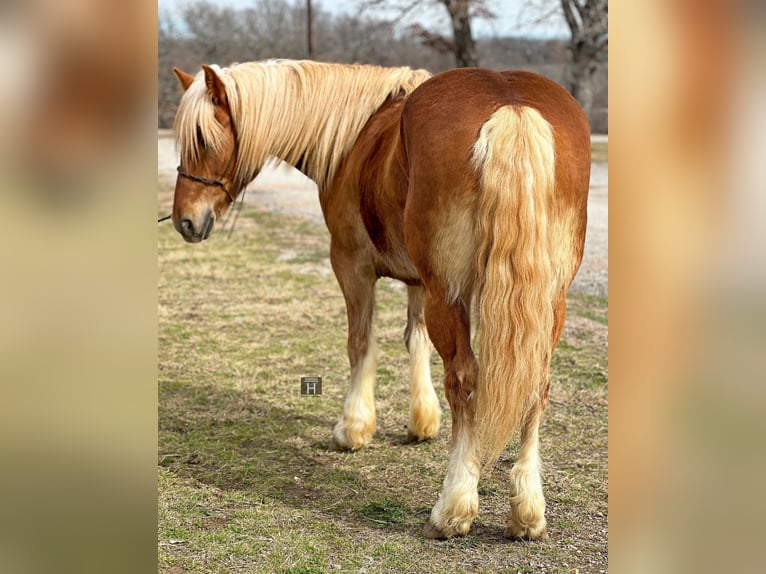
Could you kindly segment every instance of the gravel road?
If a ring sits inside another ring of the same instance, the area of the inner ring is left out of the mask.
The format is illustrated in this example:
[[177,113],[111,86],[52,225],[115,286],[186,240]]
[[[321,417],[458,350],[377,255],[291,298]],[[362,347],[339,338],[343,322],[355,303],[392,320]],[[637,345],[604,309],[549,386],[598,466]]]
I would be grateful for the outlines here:
[[[605,297],[608,293],[608,168],[606,163],[599,162],[592,165],[589,201],[589,212],[585,253],[582,265],[571,289]],[[284,163],[264,169],[248,187],[245,199],[247,203],[273,212],[300,216],[318,223],[324,223],[315,184],[296,170]],[[178,158],[171,132],[162,130],[158,138],[158,174],[161,182],[172,185],[175,180]]]

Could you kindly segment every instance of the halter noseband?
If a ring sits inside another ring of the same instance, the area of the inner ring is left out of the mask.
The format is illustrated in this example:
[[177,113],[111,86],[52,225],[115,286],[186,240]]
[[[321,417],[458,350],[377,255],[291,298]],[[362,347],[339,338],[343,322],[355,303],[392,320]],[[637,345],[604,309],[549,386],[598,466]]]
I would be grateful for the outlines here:
[[[236,130],[234,130],[234,148],[220,178],[214,179],[204,177],[189,173],[182,170],[180,164],[177,168],[177,171],[180,176],[208,185],[215,185],[220,187],[224,192],[232,205],[235,201],[235,197],[232,196],[223,180],[233,165],[238,149],[238,139]],[[232,124],[232,128],[234,128],[233,123]]]
[[[198,182],[208,185],[215,185],[221,187],[229,200],[232,204],[235,200],[230,193],[222,179],[210,179],[183,171],[179,164],[177,171],[179,175]],[[220,177],[224,177],[225,173]]]

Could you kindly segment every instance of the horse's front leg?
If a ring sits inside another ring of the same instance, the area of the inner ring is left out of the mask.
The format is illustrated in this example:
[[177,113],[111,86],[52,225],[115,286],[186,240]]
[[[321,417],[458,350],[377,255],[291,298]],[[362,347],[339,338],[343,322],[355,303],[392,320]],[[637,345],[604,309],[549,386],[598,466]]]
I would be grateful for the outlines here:
[[432,383],[430,365],[432,346],[427,331],[424,316],[424,290],[422,286],[408,286],[408,321],[405,333],[405,342],[410,355],[410,414],[408,428],[408,436],[410,440],[419,441],[433,438],[438,434],[441,418],[441,408]]
[[372,265],[366,265],[353,255],[349,255],[338,249],[331,249],[331,261],[345,298],[348,321],[348,353],[351,371],[350,386],[345,402],[343,415],[334,428],[332,441],[335,447],[342,450],[353,450],[365,447],[370,443],[376,428],[375,397],[376,346],[372,334],[372,321],[375,302],[374,291],[377,278]]

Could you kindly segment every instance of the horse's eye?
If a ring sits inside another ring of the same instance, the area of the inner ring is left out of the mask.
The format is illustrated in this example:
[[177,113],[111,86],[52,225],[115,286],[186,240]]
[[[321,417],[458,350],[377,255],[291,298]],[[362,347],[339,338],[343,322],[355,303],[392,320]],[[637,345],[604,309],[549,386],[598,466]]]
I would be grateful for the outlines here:
[[204,148],[207,146],[206,145],[200,126],[197,126],[196,135],[197,135],[198,143],[200,147]]

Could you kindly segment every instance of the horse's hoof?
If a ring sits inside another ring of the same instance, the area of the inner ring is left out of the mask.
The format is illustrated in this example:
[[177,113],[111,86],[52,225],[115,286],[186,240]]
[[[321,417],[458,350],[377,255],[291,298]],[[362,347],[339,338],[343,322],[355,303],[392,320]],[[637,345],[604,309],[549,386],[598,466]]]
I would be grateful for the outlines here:
[[439,432],[441,416],[441,410],[438,403],[432,404],[421,404],[413,407],[408,426],[408,440],[411,442],[418,442],[431,439],[437,437]]
[[369,442],[360,443],[358,446],[349,444],[345,442],[340,442],[334,437],[332,437],[329,442],[329,449],[338,452],[354,452],[360,450],[369,446]]
[[334,450],[343,451],[355,451],[367,447],[371,442],[375,429],[375,425],[374,421],[361,424],[349,424],[342,418],[335,426],[332,433],[331,446]]
[[506,526],[505,537],[516,540],[534,540],[545,541],[549,540],[546,521],[543,518],[542,522],[535,526],[531,526],[521,525],[510,519]]
[[365,448],[369,445],[371,441],[359,441],[353,444],[343,440],[338,440],[335,436],[330,441],[330,449],[340,452],[351,452],[359,450]]
[[430,441],[435,437],[431,436],[420,436],[410,431],[409,430],[404,441],[404,444],[410,444]]
[[424,537],[429,539],[444,540],[457,537],[462,537],[468,534],[470,530],[470,521],[466,521],[457,528],[446,530],[434,525],[430,520],[424,525],[423,532]]
[[423,529],[423,534],[425,538],[429,539],[442,540],[447,539],[450,537],[440,529],[428,521],[425,525]]
[[346,445],[339,443],[333,436],[329,442],[328,448],[333,451],[340,452],[348,452],[353,450],[352,448]]

